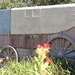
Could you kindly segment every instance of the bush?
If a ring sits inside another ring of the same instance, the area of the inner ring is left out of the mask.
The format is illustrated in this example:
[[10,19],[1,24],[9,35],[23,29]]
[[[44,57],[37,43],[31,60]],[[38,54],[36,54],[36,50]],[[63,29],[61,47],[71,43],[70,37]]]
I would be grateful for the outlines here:
[[[22,75],[38,75],[36,74],[35,73],[35,66],[34,65],[36,64],[36,60],[35,62],[34,58],[30,58],[32,59],[29,59],[25,61],[25,60],[18,62],[8,62],[8,63],[4,65],[5,66],[1,68],[0,71],[0,75],[19,75],[17,74]],[[60,60],[58,59],[59,60],[54,60],[53,63],[50,64],[45,70],[46,73],[47,71],[47,75],[74,75],[75,73],[74,69],[75,71],[75,64],[72,63],[67,61]],[[36,70],[38,71],[37,67]],[[40,74],[39,73],[39,75],[40,75]],[[46,75],[46,74],[45,73],[45,75]]]
[[37,46],[36,53],[38,56],[34,56],[32,59],[31,57],[26,60],[25,60],[18,62],[13,61],[15,62],[13,62],[11,61],[7,63],[2,67],[2,66],[1,64],[0,75],[19,75],[17,74],[22,75],[74,75],[75,73],[74,69],[75,71],[75,64],[72,63],[64,60],[61,60],[57,59],[51,60],[46,54],[49,52],[50,46],[49,44],[44,44],[43,46],[39,45]]

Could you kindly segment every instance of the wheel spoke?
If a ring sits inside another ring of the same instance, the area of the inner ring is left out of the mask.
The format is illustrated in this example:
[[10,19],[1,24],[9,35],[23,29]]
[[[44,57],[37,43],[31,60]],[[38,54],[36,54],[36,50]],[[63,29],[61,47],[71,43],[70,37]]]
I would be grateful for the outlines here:
[[8,54],[10,57],[11,50],[12,49],[8,48]]
[[57,46],[59,51],[60,47],[60,45],[59,47],[60,43],[60,39],[58,37],[57,40]]
[[57,54],[56,50],[49,50],[51,51],[55,54],[57,55]]
[[55,54],[50,53],[52,54],[49,55],[56,57],[58,56]]
[[9,56],[9,49],[7,49],[5,51],[7,56],[8,54]]
[[67,49],[68,49],[71,44],[70,41],[69,43],[63,51],[63,53],[65,53]]
[[1,52],[1,56],[2,55],[6,57],[8,54],[7,50],[5,48],[5,51]]
[[14,53],[15,52],[11,50],[10,56],[12,56]]
[[59,45],[59,39],[57,37],[57,48]]
[[6,57],[6,55],[2,53],[1,54],[2,57]]
[[75,59],[75,56],[65,56],[63,57],[68,58]]
[[57,38],[59,39],[59,45],[61,48],[61,38]]
[[11,48],[10,50],[10,54],[9,54],[11,57],[12,52]]
[[59,46],[59,50],[62,50],[62,40],[63,39],[59,38],[60,41]]
[[15,58],[15,56],[11,56],[11,59]]
[[56,51],[57,53],[58,51],[57,47],[53,41],[51,41],[51,43],[55,49]]
[[69,51],[64,53],[64,55],[66,55],[75,51],[75,49],[71,50],[69,50]]
[[7,49],[5,49],[5,52],[2,52],[6,55],[8,55]]
[[57,48],[54,42],[52,40],[51,42],[52,44],[57,51]]
[[56,50],[63,50],[63,44],[64,46],[63,41],[65,39],[59,38],[57,38],[57,45],[58,49]]
[[62,53],[65,46],[65,41],[67,40],[63,38],[62,41],[63,45],[62,46]]

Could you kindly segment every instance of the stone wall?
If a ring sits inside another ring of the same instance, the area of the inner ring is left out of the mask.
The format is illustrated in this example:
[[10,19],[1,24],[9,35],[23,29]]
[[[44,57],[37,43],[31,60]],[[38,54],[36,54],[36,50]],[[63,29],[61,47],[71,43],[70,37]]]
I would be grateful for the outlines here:
[[11,11],[11,34],[47,34],[54,33],[67,30],[75,26],[75,4],[64,4],[62,5],[57,5],[43,6],[29,7],[17,8],[13,8]]

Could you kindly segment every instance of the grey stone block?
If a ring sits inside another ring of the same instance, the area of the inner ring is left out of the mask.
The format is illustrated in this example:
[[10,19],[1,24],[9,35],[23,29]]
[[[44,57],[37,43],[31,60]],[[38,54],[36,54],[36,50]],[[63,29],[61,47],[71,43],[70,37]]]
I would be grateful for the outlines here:
[[[61,5],[57,5],[49,6],[44,6],[30,7],[22,8],[12,9],[11,12],[11,34],[47,34],[54,33],[67,30],[75,26],[75,4],[65,4]],[[16,31],[15,29],[16,27]]]

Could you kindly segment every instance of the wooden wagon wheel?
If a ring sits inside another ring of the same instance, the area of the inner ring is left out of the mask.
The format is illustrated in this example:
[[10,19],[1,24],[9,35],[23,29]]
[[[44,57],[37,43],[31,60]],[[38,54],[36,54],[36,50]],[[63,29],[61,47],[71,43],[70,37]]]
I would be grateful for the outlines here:
[[51,46],[50,49],[51,47],[50,51],[50,55],[52,55],[54,57],[68,60],[75,62],[75,43],[70,37],[63,35],[55,35],[53,38],[48,41],[48,44],[49,42]]
[[4,46],[1,51],[0,55],[1,57],[0,58],[2,58],[6,61],[11,61],[9,60],[13,61],[16,60],[14,61],[18,61],[18,55],[16,50],[11,46],[7,45],[8,46]]

